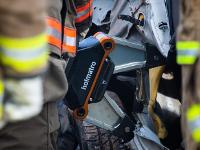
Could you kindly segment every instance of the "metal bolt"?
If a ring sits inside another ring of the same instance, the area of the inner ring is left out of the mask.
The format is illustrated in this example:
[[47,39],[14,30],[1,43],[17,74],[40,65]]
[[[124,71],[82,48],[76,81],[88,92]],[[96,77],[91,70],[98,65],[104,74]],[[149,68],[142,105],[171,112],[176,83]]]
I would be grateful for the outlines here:
[[106,44],[105,42],[103,46],[105,50],[110,50],[113,46],[111,42],[106,42]]
[[108,84],[107,81],[103,80],[102,83],[102,84],[106,85],[104,84]]
[[92,102],[93,100],[93,98],[90,98],[89,101]]

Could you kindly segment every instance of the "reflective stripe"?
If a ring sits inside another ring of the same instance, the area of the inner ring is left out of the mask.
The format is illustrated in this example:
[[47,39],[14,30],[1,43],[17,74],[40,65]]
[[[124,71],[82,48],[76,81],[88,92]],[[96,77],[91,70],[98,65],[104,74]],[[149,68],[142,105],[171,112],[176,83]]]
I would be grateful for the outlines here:
[[90,0],[87,4],[83,6],[76,9],[77,15],[76,19],[75,20],[76,23],[78,23],[82,22],[91,16],[92,16],[93,12],[92,6],[93,0]]
[[61,45],[62,41],[61,43],[62,31],[62,26],[59,21],[53,18],[49,17],[47,17],[48,29],[47,27],[48,39],[49,44],[53,45],[59,48],[60,49],[61,49]]
[[26,60],[33,59],[39,56],[43,53],[43,51],[48,49],[46,44],[45,46],[44,44],[44,46],[37,49],[29,49],[29,51],[20,51],[9,49],[8,48],[5,52],[4,50],[4,55],[6,55],[6,56],[11,58],[25,61]]
[[177,63],[181,65],[191,65],[195,63],[197,58],[198,57],[190,56],[177,56]]
[[188,125],[191,131],[193,132],[197,129],[199,128],[200,130],[200,115],[198,118],[192,121],[188,122]]
[[47,20],[48,26],[52,27],[58,31],[58,32],[62,32],[62,28],[60,27],[62,27],[60,22],[57,20],[53,18],[49,17],[47,17]]
[[4,112],[3,107],[3,99],[4,89],[4,85],[1,79],[0,82],[0,122],[2,118],[3,120],[3,110]]
[[199,118],[200,116],[200,104],[194,104],[188,108],[186,116],[188,121],[190,122],[195,120]]
[[3,103],[0,103],[0,122],[3,118]]
[[92,16],[93,12],[93,9],[89,9],[88,11],[83,12],[83,15],[79,17],[78,16],[75,20],[76,23],[81,23],[82,22],[91,16]]
[[47,34],[50,36],[52,36],[56,38],[57,39],[61,39],[61,33],[56,30],[56,29],[49,27],[47,29]]
[[47,38],[46,34],[42,34],[31,38],[28,38],[16,39],[4,37],[0,37],[0,41],[1,49],[2,49],[0,53],[2,65],[12,69],[18,72],[24,73],[28,73],[40,69],[44,68],[47,64],[48,55],[47,42]]
[[177,50],[186,50],[186,49],[190,50],[195,49],[199,49],[200,47],[200,43],[196,41],[178,41],[176,44]]
[[192,131],[192,137],[194,140],[195,141],[199,143],[200,143],[200,128],[196,129],[193,133]]
[[189,128],[192,134],[193,139],[197,142],[200,142],[200,104],[196,104],[192,105],[187,111],[187,114],[186,115]]
[[61,39],[60,41],[61,37],[61,33],[60,33],[54,29],[49,27],[47,28],[48,38],[48,43],[57,47],[60,49],[61,49]]
[[45,33],[32,37],[26,38],[12,38],[0,36],[0,44],[2,48],[12,50],[23,51],[27,51],[28,49],[32,49],[40,47],[43,47],[47,42],[47,37]]
[[1,100],[2,95],[3,97],[4,89],[4,85],[2,80],[0,80],[0,102]]
[[93,0],[89,0],[88,3],[87,2],[84,6],[80,6],[76,8],[76,12],[78,13],[82,11],[84,11],[89,8],[90,8],[93,2]]
[[65,27],[64,30],[64,31],[63,46],[62,44],[63,48],[63,51],[66,52],[72,53],[76,53],[76,30],[74,29],[69,28]]
[[183,64],[187,65],[194,64],[199,54],[200,43],[196,41],[178,41],[176,45],[178,53],[177,54],[177,63],[179,64]]
[[182,50],[178,51],[177,55],[178,53],[178,55],[187,56],[198,56],[199,55],[199,51],[197,50]]
[[85,10],[80,12],[80,13],[77,14],[76,18],[79,18],[85,15],[86,13],[87,15],[90,11],[90,8],[89,8]]
[[76,38],[72,37],[65,36],[64,41],[65,44],[66,42],[66,45],[73,46],[77,45],[76,44]]
[[193,139],[197,142],[200,142],[200,117],[197,118],[197,119],[191,122],[188,122],[188,125],[190,130],[192,134]]
[[3,56],[1,57],[5,57],[2,60],[2,64],[11,68],[20,73],[29,73],[33,71],[34,72],[38,69],[43,69],[47,64],[48,54],[47,52],[43,52],[40,56],[33,59],[25,60],[19,60],[11,58],[12,57]]

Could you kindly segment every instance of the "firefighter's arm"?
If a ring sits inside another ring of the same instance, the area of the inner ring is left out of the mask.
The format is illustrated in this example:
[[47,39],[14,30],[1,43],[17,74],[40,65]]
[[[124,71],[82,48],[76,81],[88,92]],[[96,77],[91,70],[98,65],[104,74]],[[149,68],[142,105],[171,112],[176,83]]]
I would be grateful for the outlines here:
[[191,1],[183,0],[181,4],[181,19],[180,24],[178,30],[176,47],[177,49],[177,63],[181,65],[189,65],[194,64],[199,54],[200,44],[199,45],[200,36],[199,38],[200,33],[198,25],[200,23],[200,19],[198,17],[199,12],[198,8],[196,9],[195,7],[199,7],[198,1],[195,2],[193,2],[197,4],[191,5]]
[[[182,70],[186,71],[189,67],[191,69],[195,64],[199,56],[200,48],[200,39],[199,34],[200,36],[200,31],[198,26],[200,22],[200,20],[198,16],[199,12],[199,10],[200,2],[198,1],[191,0],[191,1],[186,0],[182,0],[181,11],[181,18],[182,16],[180,23],[177,37],[178,37],[176,45],[177,51],[177,63],[184,66],[181,67],[185,68]],[[199,118],[200,116],[200,104],[196,102],[196,91],[194,92],[195,88],[186,88],[186,86],[190,83],[184,83],[182,87],[188,90],[194,90],[191,92],[192,91],[189,92],[194,94],[189,98],[195,98],[189,100],[191,104],[190,105],[187,109],[185,114],[187,122],[187,127],[189,128],[191,136],[196,143],[200,143],[200,130],[199,126],[200,122]],[[184,79],[185,76],[188,76],[186,74],[182,74]],[[195,76],[197,71],[195,69]],[[190,77],[191,79],[191,74]]]
[[83,38],[85,37],[92,23],[93,8],[92,6],[93,0],[76,0],[75,2],[77,15],[75,21],[78,32]]
[[0,20],[2,23],[0,26],[0,53],[1,74],[1,80],[2,80],[0,88],[1,105],[0,108],[0,123],[3,119],[4,122],[10,122],[27,119],[36,115],[39,114],[42,108],[43,102],[42,74],[46,71],[47,67],[48,56],[47,37],[45,32],[46,28],[45,22],[46,8],[46,1],[40,0],[23,0],[19,1],[15,0],[9,0],[1,2],[0,9]]
[[63,38],[62,49],[62,53],[69,53],[67,54],[71,57],[74,57],[76,55],[77,45],[77,31],[75,25],[76,11],[75,7],[74,0],[66,0],[66,9],[67,10],[61,11],[65,13],[61,15],[64,16],[64,29]]

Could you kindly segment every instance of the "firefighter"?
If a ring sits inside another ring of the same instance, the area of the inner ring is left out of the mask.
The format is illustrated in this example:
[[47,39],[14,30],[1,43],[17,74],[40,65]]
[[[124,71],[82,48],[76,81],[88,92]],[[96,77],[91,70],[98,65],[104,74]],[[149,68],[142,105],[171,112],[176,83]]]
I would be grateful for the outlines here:
[[[67,80],[65,75],[65,71],[67,63],[69,57],[75,57],[77,48],[78,38],[79,34],[83,38],[85,37],[91,23],[92,11],[92,0],[74,0],[76,1],[68,0],[49,0],[50,4],[50,7],[48,11],[48,18],[47,16],[49,43],[51,52],[50,56],[53,61],[50,62],[54,65],[52,73],[49,73],[49,78],[54,81],[51,85],[47,83],[46,89],[46,93],[48,97],[46,100],[53,102],[54,108],[49,111],[49,122],[52,126],[50,128],[50,133],[53,137],[55,144],[57,137],[57,131],[60,126],[61,130],[59,132],[58,145],[57,145],[59,149],[63,149],[67,148],[69,149],[73,147],[76,139],[77,138],[69,135],[76,135],[69,132],[73,132],[67,130],[73,127],[70,123],[70,119],[68,119],[69,112],[67,112],[67,108],[63,106],[57,107],[62,110],[62,107],[66,108],[64,112],[60,110],[58,110],[61,114],[59,115],[64,117],[58,118],[57,108],[56,108],[55,102],[63,99],[67,91]],[[54,95],[56,90],[59,95]],[[59,123],[58,119],[60,119],[61,125]],[[56,88],[51,88],[52,85]],[[54,70],[56,73],[52,74]],[[48,105],[52,104],[48,102]],[[53,117],[52,114],[56,114]]]
[[[11,150],[13,149],[18,150],[29,149],[28,145],[30,145],[37,143],[30,133],[33,125],[26,126],[22,126],[24,122],[36,116],[41,112],[43,103],[43,76],[47,69],[48,55],[48,51],[46,28],[45,18],[46,12],[46,0],[8,0],[0,2],[0,58],[0,64],[1,68],[0,77],[1,77],[0,84],[0,143],[0,149],[7,149]],[[24,130],[16,130],[19,127]]]
[[[93,0],[74,0],[76,1],[68,0],[50,0],[50,8],[48,12],[47,23],[48,21],[48,30],[49,42],[51,53],[51,58],[57,60],[52,62],[55,66],[55,70],[60,68],[57,74],[52,75],[50,79],[60,84],[56,84],[61,87],[55,91],[60,92],[60,96],[55,97],[53,101],[62,100],[66,93],[67,89],[67,81],[65,76],[65,72],[66,64],[68,57],[74,57],[76,53],[78,40],[77,38],[80,37],[84,38],[86,35],[90,25],[91,25],[92,11],[93,13],[92,4]],[[62,105],[62,101],[58,107],[60,115],[60,120],[61,124],[59,132],[58,145],[59,149],[71,148],[76,146],[76,134],[71,133],[74,127],[70,123],[70,118],[69,120],[70,115],[66,107]],[[58,121],[58,116],[55,112],[56,116],[52,117],[51,115],[52,123],[54,123],[51,129],[51,133],[56,133],[59,127]],[[47,99],[54,97],[54,89],[49,85],[46,86],[48,92],[47,94],[49,98]],[[56,86],[53,83],[52,86]],[[55,109],[56,112],[56,108]]]
[[[87,23],[91,16],[91,11],[87,11],[91,9],[90,5],[92,1],[84,0],[77,0],[74,4],[74,1],[70,0],[48,0],[49,7],[48,8],[48,17],[45,18],[48,26],[47,29],[48,37],[48,41],[50,48],[49,68],[47,74],[44,78],[44,104],[42,112],[37,116],[29,120],[23,121],[18,123],[12,124],[7,125],[5,129],[0,132],[0,149],[4,149],[15,150],[19,149],[22,150],[52,150],[57,148],[56,142],[57,140],[57,131],[60,125],[59,122],[57,106],[56,101],[63,99],[67,91],[67,80],[65,75],[65,71],[67,59],[66,54],[70,56],[74,57],[76,52],[76,44],[77,32],[75,28],[75,24],[76,22],[79,32],[84,34],[87,28],[85,27],[80,27],[78,23],[82,23],[88,26]],[[45,2],[41,1],[33,1],[29,0],[20,3],[16,0],[16,5],[7,2],[11,0],[9,0],[3,3],[7,4],[13,8],[17,12],[13,12],[21,17],[19,20],[15,21],[16,25],[20,25],[19,22],[24,19],[24,23],[25,29],[22,33],[26,33],[37,31],[38,32],[43,28],[43,24],[37,24],[37,21],[41,21],[44,17],[43,9]],[[36,46],[42,44],[32,43],[31,44]],[[38,72],[35,68],[33,76]],[[18,28],[15,32],[22,32]],[[1,16],[5,15],[2,10]],[[15,29],[13,24],[12,31]],[[6,23],[4,18],[2,22]],[[9,21],[14,19],[12,17]],[[28,3],[26,7],[26,2]]]
[[185,143],[185,150],[195,150],[200,148],[200,110],[200,67],[199,53],[200,47],[200,30],[199,26],[200,20],[199,13],[200,1],[196,0],[182,0],[181,5],[181,19],[178,31],[176,47],[177,47],[177,63],[182,66],[182,104],[182,130]]

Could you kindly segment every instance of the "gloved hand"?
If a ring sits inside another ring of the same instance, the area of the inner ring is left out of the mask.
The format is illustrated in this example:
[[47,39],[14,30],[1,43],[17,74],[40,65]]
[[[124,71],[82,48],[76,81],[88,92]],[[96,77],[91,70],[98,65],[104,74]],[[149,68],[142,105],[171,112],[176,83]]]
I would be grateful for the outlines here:
[[33,77],[35,78],[30,78],[19,80],[12,79],[8,79],[4,80],[5,94],[4,98],[3,111],[3,121],[0,121],[4,124],[7,122],[14,122],[28,119],[35,116],[39,114],[42,108],[43,102],[43,93],[42,78],[40,77]]

